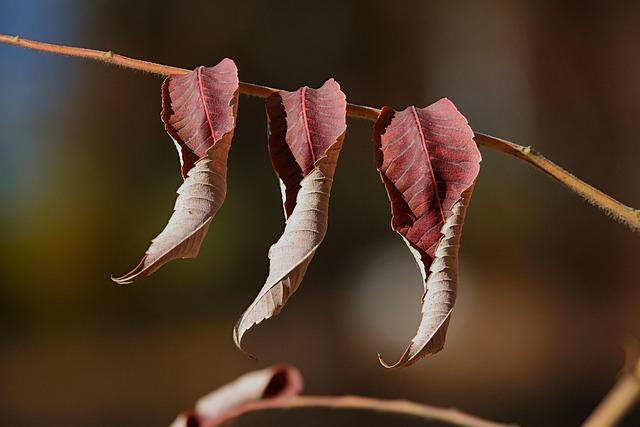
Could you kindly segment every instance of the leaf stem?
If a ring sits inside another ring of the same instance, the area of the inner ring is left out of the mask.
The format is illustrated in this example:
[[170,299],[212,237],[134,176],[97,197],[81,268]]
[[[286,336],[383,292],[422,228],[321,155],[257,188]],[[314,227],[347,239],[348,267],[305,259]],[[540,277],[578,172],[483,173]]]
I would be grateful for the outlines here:
[[[581,180],[535,151],[529,147],[522,146],[509,141],[476,132],[475,140],[478,145],[510,155],[527,163],[550,176],[575,193],[583,197],[586,201],[599,208],[606,214],[629,228],[635,233],[640,234],[640,211],[625,205]],[[108,51],[103,51],[45,43],[26,39],[20,37],[0,34],[0,42],[20,47],[62,55],[89,59],[126,68],[158,75],[185,74],[191,70],[130,58]],[[368,120],[375,121],[380,113],[380,109],[354,104],[347,104],[347,114],[351,117]],[[279,89],[250,83],[240,82],[240,93],[251,96],[265,98]]]
[[587,419],[582,427],[603,427],[616,425],[640,398],[640,359],[638,359],[632,371],[623,375]]
[[245,403],[204,423],[201,427],[215,427],[220,426],[229,421],[248,413],[274,409],[315,408],[346,409],[367,410],[379,412],[399,414],[417,417],[427,420],[444,422],[451,425],[469,427],[504,427],[508,425],[485,420],[454,409],[434,407],[403,400],[387,400],[365,397],[346,395],[348,396],[300,396],[262,400]]

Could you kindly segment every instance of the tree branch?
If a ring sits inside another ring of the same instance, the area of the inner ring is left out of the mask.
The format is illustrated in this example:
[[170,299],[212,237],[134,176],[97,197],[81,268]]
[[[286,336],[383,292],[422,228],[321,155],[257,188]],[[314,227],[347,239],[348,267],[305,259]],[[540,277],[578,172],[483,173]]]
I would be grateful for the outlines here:
[[216,417],[204,422],[200,427],[218,427],[231,420],[252,412],[276,409],[316,408],[368,410],[377,412],[398,414],[412,416],[432,421],[438,421],[452,425],[466,427],[504,427],[508,425],[485,420],[462,412],[455,409],[447,409],[425,405],[403,400],[387,400],[356,396],[295,396],[283,398],[259,400],[246,403]]
[[582,427],[598,427],[615,426],[640,398],[640,359],[638,359],[632,370],[623,375],[587,419]]
[[[475,140],[478,145],[491,149],[502,152],[524,161],[553,178],[569,189],[600,209],[609,216],[628,227],[636,233],[640,234],[640,211],[625,205],[581,180],[535,151],[530,147],[525,147],[505,140],[480,133],[476,133]],[[149,62],[126,57],[112,52],[58,45],[23,39],[18,36],[0,35],[0,42],[20,47],[63,55],[84,58],[158,75],[185,74],[191,70]],[[377,119],[380,110],[372,107],[353,104],[347,104],[347,114],[351,117],[373,121]],[[265,98],[279,89],[248,83],[240,82],[240,93],[251,96]]]

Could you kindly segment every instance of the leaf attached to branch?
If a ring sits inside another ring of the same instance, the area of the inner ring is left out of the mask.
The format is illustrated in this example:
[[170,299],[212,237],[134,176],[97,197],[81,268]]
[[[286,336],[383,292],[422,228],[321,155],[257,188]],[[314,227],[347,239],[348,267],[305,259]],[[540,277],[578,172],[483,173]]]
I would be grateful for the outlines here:
[[346,129],[346,99],[337,82],[330,78],[320,89],[304,87],[294,92],[279,91],[271,95],[267,101],[267,110],[269,121],[269,149],[273,166],[280,180],[286,223],[284,233],[269,251],[270,271],[265,283],[255,300],[243,314],[234,329],[234,340],[239,348],[243,335],[248,329],[266,319],[278,314],[288,299],[297,289],[317,248],[325,237],[327,226],[329,197],[336,165]]
[[388,194],[392,212],[392,228],[402,236],[416,260],[423,278],[422,318],[418,330],[405,352],[395,364],[389,365],[381,361],[386,367],[402,367],[411,365],[426,355],[436,353],[443,348],[446,332],[457,293],[458,259],[459,243],[465,214],[471,195],[473,185],[479,171],[480,154],[473,139],[473,133],[465,118],[448,99],[443,99],[425,108],[410,107],[398,113],[385,106],[374,126],[374,139],[376,143],[376,158],[379,172]]
[[232,60],[226,58],[216,66],[209,68],[199,67],[186,75],[171,75],[164,81],[162,89],[163,103],[162,118],[166,130],[173,140],[178,150],[184,182],[180,187],[172,216],[163,231],[154,239],[141,261],[131,272],[113,279],[116,283],[125,284],[150,275],[172,259],[196,257],[211,221],[223,202],[226,195],[227,158],[235,126],[239,82],[236,67]]

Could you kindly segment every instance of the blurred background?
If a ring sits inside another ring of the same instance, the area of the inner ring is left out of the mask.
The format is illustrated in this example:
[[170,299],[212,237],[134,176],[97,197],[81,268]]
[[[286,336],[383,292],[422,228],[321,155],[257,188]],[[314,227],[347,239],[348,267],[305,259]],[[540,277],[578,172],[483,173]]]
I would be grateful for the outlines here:
[[[278,318],[267,321],[247,334],[246,347],[260,359],[253,361],[234,348],[231,329],[267,276],[267,250],[284,229],[279,190],[267,153],[264,101],[242,97],[229,164],[229,193],[196,260],[173,261],[152,277],[132,286],[118,287],[108,277],[131,269],[170,216],[180,178],[177,154],[160,121],[160,78],[98,64],[0,45],[0,424],[15,426],[164,426],[202,395],[242,373],[282,361],[297,365],[305,375],[307,394],[359,394],[455,407],[488,418],[530,425],[562,426],[579,424],[614,383],[624,363],[624,337],[640,335],[640,243],[639,238],[533,168],[500,153],[482,150],[483,163],[463,235],[460,290],[444,351],[404,371],[387,371],[378,364],[376,351],[391,361],[400,355],[418,323],[421,282],[412,256],[390,226],[390,208],[373,162],[370,123],[351,119],[332,194],[329,232],[298,291]],[[640,207],[640,146],[636,132],[640,108],[640,4],[591,2],[326,1],[322,2],[56,1],[0,0],[0,32],[43,41],[109,50],[137,58],[189,68],[231,57],[237,62],[241,80],[290,89],[336,77],[351,102],[377,106],[425,106],[445,96],[453,100],[475,130],[530,145],[591,184],[631,206]],[[423,422],[390,415],[311,410],[253,414],[236,425],[321,426],[419,426]],[[626,426],[640,425],[638,408],[625,419]]]

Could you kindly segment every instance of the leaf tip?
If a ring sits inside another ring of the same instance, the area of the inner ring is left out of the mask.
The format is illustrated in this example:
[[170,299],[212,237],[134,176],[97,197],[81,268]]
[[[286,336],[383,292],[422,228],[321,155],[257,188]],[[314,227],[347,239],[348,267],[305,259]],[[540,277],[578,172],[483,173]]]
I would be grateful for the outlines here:
[[118,285],[128,285],[134,283],[136,280],[136,276],[137,275],[129,273],[118,277],[114,277],[112,274],[110,277],[111,281]]
[[232,66],[235,68],[237,68],[234,60],[228,57],[223,58],[217,65]]
[[134,281],[130,280],[127,280],[127,276],[125,275],[126,276],[115,277],[114,275],[110,275],[110,280],[116,284],[121,285],[131,284]]
[[391,364],[385,361],[380,353],[377,353],[378,358],[379,362],[384,368],[389,369],[395,369],[404,368],[412,365],[423,357],[417,357],[418,355],[411,353],[411,347],[408,347],[399,359],[395,363]]
[[394,369],[397,367],[398,363],[393,364],[389,364],[385,361],[380,353],[377,353],[378,360],[381,365],[385,368],[388,369]]
[[239,350],[244,351],[242,348],[241,344],[242,338],[243,333],[239,331],[239,323],[234,326],[233,331],[233,337],[234,343]]
[[257,361],[259,359],[252,354],[246,351],[242,346],[242,339],[244,334],[248,328],[242,328],[242,323],[243,317],[238,322],[233,329],[233,337],[234,343],[239,350],[247,356],[252,359]]
[[346,100],[346,95],[342,92],[340,84],[332,77],[327,79],[319,89],[319,90],[331,87],[332,86],[336,89],[334,90],[340,91]]
[[147,255],[145,255],[134,269],[123,275],[118,277],[111,276],[111,280],[115,283],[119,285],[126,285],[131,284],[138,279],[146,277],[153,272],[148,270],[148,266],[144,266],[147,259]]

